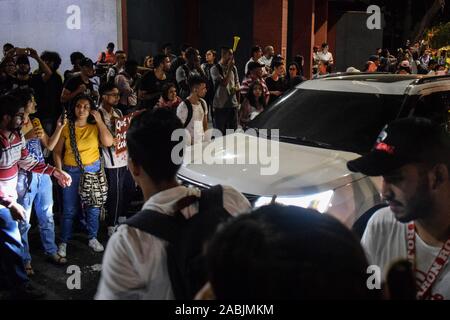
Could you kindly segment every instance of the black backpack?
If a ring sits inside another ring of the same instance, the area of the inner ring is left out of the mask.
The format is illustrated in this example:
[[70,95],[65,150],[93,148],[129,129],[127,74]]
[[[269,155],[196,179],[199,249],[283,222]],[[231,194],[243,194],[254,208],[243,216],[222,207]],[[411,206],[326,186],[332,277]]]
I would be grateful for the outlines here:
[[[193,115],[193,108],[192,103],[188,100],[190,99],[187,99],[183,101],[187,107],[188,111],[187,119],[186,120],[183,126],[185,128],[186,128],[192,119]],[[200,101],[203,111],[205,114],[206,112],[207,107],[201,98]]]
[[[177,300],[192,300],[207,281],[207,273],[206,262],[203,253],[205,243],[213,234],[219,224],[232,217],[223,207],[223,191],[222,186],[218,185],[206,190],[202,190],[200,199],[194,196],[183,198],[177,204],[177,213],[171,216],[150,210],[143,210],[127,220],[125,224],[155,236],[168,242],[166,249],[168,270],[173,292]],[[199,202],[199,212],[190,219],[186,219],[179,211],[197,201]]]

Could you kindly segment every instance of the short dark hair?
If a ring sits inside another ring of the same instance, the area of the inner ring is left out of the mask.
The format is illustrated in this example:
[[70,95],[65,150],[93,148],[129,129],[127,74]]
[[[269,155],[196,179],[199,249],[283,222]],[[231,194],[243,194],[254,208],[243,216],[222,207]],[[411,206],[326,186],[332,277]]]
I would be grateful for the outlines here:
[[172,160],[172,151],[181,141],[172,141],[172,134],[175,130],[183,128],[181,121],[172,111],[164,109],[158,108],[157,109],[146,111],[134,117],[127,133],[127,146],[130,159],[136,164],[141,166],[147,174],[155,183],[159,183],[171,180],[175,178],[181,164],[175,164]]
[[242,215],[221,226],[207,246],[206,255],[210,281],[217,299],[351,299],[379,298],[381,293],[368,289],[366,284],[368,263],[364,252],[359,242],[349,229],[332,216],[320,214],[314,210],[291,206],[269,205],[258,209],[251,213]]
[[48,61],[53,62],[53,69],[54,71],[59,69],[60,66],[62,61],[60,56],[57,52],[49,51],[44,51],[41,55],[41,59],[45,61]]
[[0,117],[1,119],[4,115],[8,115],[12,117],[17,114],[20,108],[22,107],[18,99],[12,95],[7,94],[9,95],[1,95],[0,98]]
[[207,84],[207,80],[200,76],[192,76],[189,80],[188,82],[190,90],[192,91],[194,88],[202,84]]
[[189,48],[185,51],[186,59],[189,61],[193,59],[194,57],[198,56],[198,50],[195,48],[191,47]]
[[219,49],[221,49],[221,55],[225,55],[223,54],[230,52],[228,51],[232,50],[232,48],[228,46],[223,46]]
[[322,43],[321,47],[324,48],[328,46],[328,43],[324,42],[325,43]]
[[271,68],[274,69],[284,65],[284,63],[282,61],[278,60],[274,60],[272,63]]
[[251,49],[251,54],[252,58],[253,56],[256,52],[262,51],[262,48],[259,46],[253,46]]
[[107,48],[115,48],[115,44],[113,42],[109,42],[111,43],[108,43]]
[[26,107],[28,103],[32,98],[34,95],[34,90],[30,88],[17,88],[8,93],[17,99],[17,100],[19,104],[19,107]]
[[70,60],[72,65],[75,65],[76,62],[79,61],[83,60],[85,57],[85,55],[83,53],[79,52],[73,52],[70,56]]
[[160,54],[156,55],[153,59],[153,65],[155,69],[159,67],[165,60],[165,59],[169,57],[168,56],[164,54]]
[[[3,45],[3,49],[7,51],[14,48],[14,47],[15,46],[10,43],[6,43]],[[7,50],[5,49],[10,48]]]
[[114,89],[118,89],[117,85],[113,82],[109,81],[110,82],[106,82],[100,85],[99,89],[99,93],[100,97],[104,95],[104,94],[113,90]]
[[215,58],[217,56],[217,52],[213,49],[209,49],[208,51],[207,49],[207,52],[211,52]]

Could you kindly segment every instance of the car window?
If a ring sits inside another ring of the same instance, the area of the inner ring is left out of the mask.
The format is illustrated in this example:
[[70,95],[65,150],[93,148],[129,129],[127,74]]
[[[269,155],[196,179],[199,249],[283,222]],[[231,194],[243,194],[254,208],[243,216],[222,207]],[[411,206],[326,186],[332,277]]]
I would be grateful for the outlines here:
[[441,125],[447,125],[449,115],[450,103],[450,91],[443,91],[430,94],[419,98],[413,111],[413,115],[419,117],[424,117],[432,120]]
[[404,96],[400,95],[386,95],[367,93],[356,93],[314,90],[306,89],[296,89],[283,97],[256,118],[250,123],[251,127],[262,129],[280,129],[280,136],[297,137],[329,145],[334,149],[362,153],[369,151],[372,147],[378,135],[384,126],[398,116]]

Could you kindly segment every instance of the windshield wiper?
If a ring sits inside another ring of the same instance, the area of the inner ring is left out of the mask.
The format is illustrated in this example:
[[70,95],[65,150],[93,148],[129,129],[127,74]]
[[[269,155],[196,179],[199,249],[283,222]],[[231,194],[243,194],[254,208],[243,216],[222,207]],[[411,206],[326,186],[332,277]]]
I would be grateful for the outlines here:
[[323,148],[334,149],[332,145],[327,143],[322,142],[309,139],[305,137],[285,136],[279,136],[279,138],[280,140],[289,141],[300,144],[304,144]]

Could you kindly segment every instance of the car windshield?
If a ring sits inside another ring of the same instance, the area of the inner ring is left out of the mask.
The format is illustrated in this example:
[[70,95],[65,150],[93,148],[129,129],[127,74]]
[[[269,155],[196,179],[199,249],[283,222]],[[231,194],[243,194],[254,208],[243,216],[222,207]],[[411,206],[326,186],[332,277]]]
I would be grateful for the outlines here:
[[328,147],[334,149],[362,153],[369,152],[377,137],[385,125],[395,119],[399,113],[403,99],[403,95],[386,95],[367,93],[355,93],[331,91],[323,91],[307,89],[294,89],[262,113],[250,123],[250,127],[260,129],[279,129],[280,140],[288,142],[303,144],[315,144],[320,147]]

